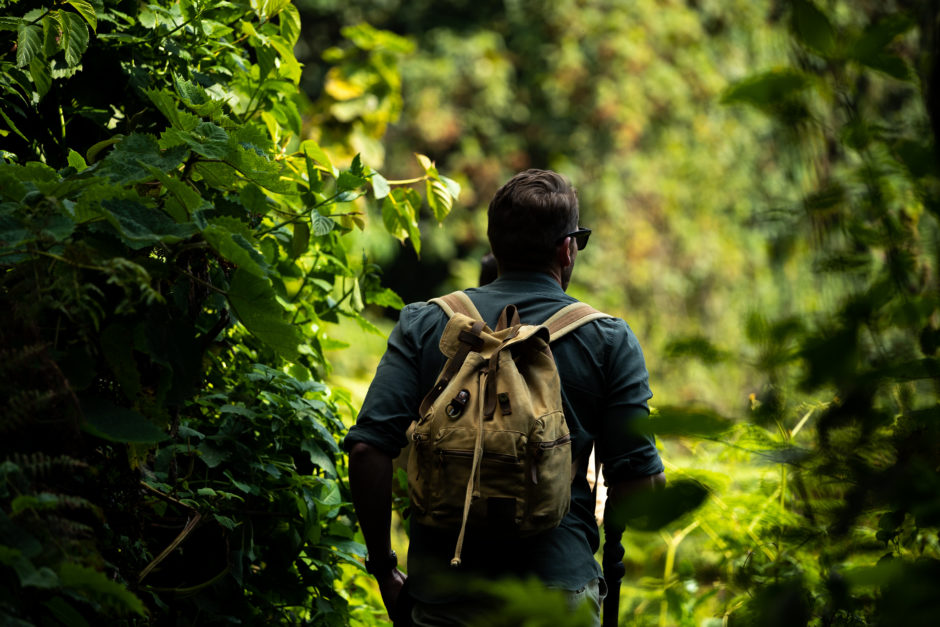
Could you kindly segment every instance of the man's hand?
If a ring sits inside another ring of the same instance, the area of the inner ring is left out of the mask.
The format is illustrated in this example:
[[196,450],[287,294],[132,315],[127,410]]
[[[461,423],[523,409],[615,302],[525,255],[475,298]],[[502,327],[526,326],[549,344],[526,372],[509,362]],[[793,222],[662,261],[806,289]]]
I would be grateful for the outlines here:
[[403,573],[396,568],[392,568],[389,572],[383,575],[377,575],[376,577],[381,593],[383,602],[387,611],[389,617],[393,622],[397,622],[400,617],[398,604],[400,595],[407,578]]

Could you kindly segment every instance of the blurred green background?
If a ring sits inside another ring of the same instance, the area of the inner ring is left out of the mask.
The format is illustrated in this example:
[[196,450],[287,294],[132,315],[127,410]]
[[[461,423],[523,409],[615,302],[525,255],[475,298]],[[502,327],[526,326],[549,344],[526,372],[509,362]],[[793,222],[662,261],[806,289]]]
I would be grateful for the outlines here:
[[[932,100],[937,6],[934,2],[682,1],[307,1],[300,2],[310,60],[341,26],[363,22],[408,38],[415,48],[400,58],[402,97],[387,113],[385,140],[353,146],[393,179],[420,175],[413,151],[426,154],[464,189],[458,204],[442,226],[423,215],[421,255],[383,236],[377,217],[353,245],[376,257],[386,280],[408,303],[476,284],[480,257],[486,253],[485,208],[493,193],[511,174],[528,167],[552,168],[568,176],[580,192],[582,223],[595,231],[579,261],[569,293],[628,321],[644,345],[659,419],[658,434],[669,478],[698,480],[711,495],[705,505],[661,529],[628,532],[622,616],[641,625],[924,624],[937,602],[923,587],[906,585],[937,571],[937,449],[926,441],[937,431],[937,189]],[[352,347],[334,355],[334,377],[362,397],[384,343],[351,327],[338,332]],[[307,90],[334,98],[336,118],[350,111],[380,113],[359,95],[348,98],[310,63]],[[376,323],[388,332],[396,312],[372,310]],[[352,114],[347,125],[368,124]]]

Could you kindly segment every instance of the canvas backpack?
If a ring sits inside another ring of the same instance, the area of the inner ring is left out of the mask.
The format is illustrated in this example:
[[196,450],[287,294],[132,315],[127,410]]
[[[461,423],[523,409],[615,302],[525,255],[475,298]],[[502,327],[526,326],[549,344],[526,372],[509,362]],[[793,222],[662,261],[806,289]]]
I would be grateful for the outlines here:
[[413,446],[408,462],[408,484],[413,520],[432,527],[459,529],[452,566],[458,566],[467,526],[489,533],[526,535],[556,527],[569,510],[572,473],[571,438],[565,418],[559,375],[548,344],[589,321],[608,316],[583,303],[569,304],[540,325],[521,324],[514,304],[504,307],[495,330],[488,328],[468,296],[460,291],[429,301],[441,307],[449,318],[439,343],[441,351],[448,358],[432,389],[424,398],[411,431]]

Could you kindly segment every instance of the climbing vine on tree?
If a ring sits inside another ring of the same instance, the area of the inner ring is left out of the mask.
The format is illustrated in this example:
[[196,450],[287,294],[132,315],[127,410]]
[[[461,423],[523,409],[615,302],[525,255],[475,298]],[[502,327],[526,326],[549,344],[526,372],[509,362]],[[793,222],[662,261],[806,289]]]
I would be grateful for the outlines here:
[[[309,119],[326,120],[339,101],[308,102],[297,90],[302,70],[292,51],[300,32],[299,14],[289,0],[5,2],[0,25],[0,147],[0,312],[0,616],[5,624],[92,624],[119,620],[174,623],[257,622],[347,624],[351,608],[335,585],[341,564],[358,565],[353,519],[338,465],[339,410],[349,398],[324,383],[330,324],[345,316],[373,329],[360,312],[366,304],[401,305],[369,261],[347,254],[346,232],[365,226],[370,203],[381,208],[382,221],[391,235],[420,248],[417,216],[425,199],[436,219],[446,217],[460,189],[421,154],[416,159],[422,175],[409,182],[388,181],[356,155],[341,166],[316,141]],[[330,51],[332,80],[358,86],[341,94],[348,128],[382,132],[376,116],[397,114],[397,56],[409,49],[406,40],[361,25],[344,31],[349,40]]]

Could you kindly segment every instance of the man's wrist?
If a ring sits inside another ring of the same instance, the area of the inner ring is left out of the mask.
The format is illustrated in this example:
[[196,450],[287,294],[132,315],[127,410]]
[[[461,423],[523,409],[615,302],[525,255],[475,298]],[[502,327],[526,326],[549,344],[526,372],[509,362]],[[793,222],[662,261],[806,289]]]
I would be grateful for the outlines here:
[[387,555],[374,558],[371,556],[367,556],[365,562],[366,571],[370,574],[377,577],[386,575],[396,568],[398,564],[397,555],[394,550],[389,550]]

